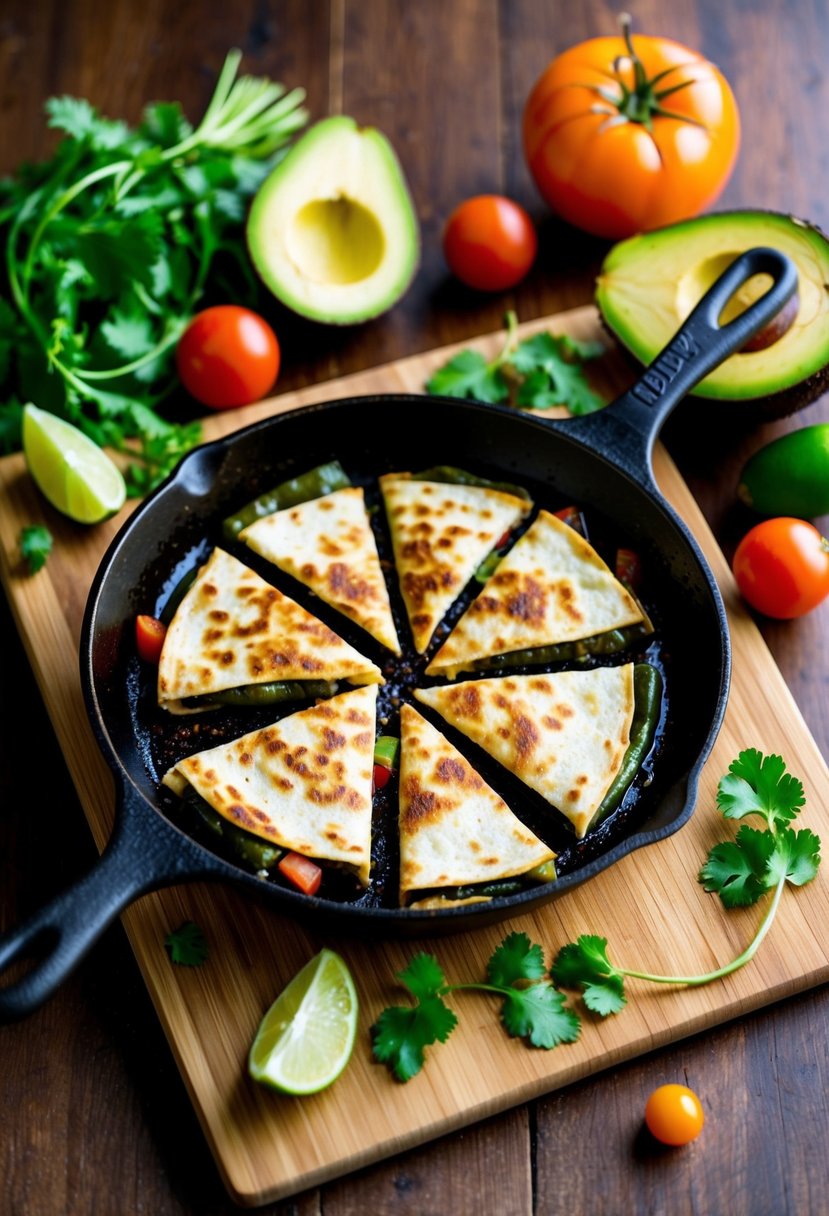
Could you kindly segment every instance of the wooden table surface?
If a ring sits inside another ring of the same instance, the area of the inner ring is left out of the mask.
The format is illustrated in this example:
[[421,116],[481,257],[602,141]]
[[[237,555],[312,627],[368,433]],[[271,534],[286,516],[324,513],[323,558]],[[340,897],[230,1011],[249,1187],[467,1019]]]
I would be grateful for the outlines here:
[[[313,119],[338,110],[386,132],[403,162],[421,219],[423,244],[421,266],[409,293],[384,318],[340,331],[272,313],[284,349],[279,389],[296,388],[498,328],[508,305],[525,321],[592,301],[593,279],[608,244],[577,234],[546,214],[520,154],[520,118],[524,97],[550,57],[583,38],[615,31],[617,9],[603,0],[577,6],[557,0],[429,0],[407,5],[389,0],[242,0],[220,7],[179,1],[6,0],[0,15],[0,173],[49,152],[55,138],[45,127],[42,102],[55,93],[86,96],[108,115],[135,122],[146,101],[179,98],[191,119],[200,117],[227,48],[242,49],[244,70],[304,87]],[[829,993],[817,990],[599,1076],[263,1211],[285,1213],[525,1216],[530,1212],[795,1214],[829,1212],[829,1033]],[[236,1210],[224,1190],[120,925],[109,930],[53,1000],[25,1022],[0,1030],[0,1211],[18,1216],[101,1213],[211,1216]],[[743,144],[737,167],[716,209],[761,208],[790,212],[829,230],[829,74],[829,12],[823,0],[641,2],[634,13],[634,30],[666,35],[699,50],[719,65],[734,88],[743,116]],[[4,601],[0,613],[7,644],[0,653],[0,921],[11,925],[79,876],[96,858],[93,842]],[[462,290],[449,280],[440,249],[441,224],[458,200],[482,192],[504,192],[524,204],[539,224],[541,252],[531,275],[512,293],[486,297]],[[663,436],[729,556],[746,521],[733,502],[737,474],[746,455],[776,433],[829,418],[829,397],[785,421],[702,434],[681,415]],[[824,755],[829,751],[829,608],[829,603],[796,623],[761,622],[762,631]],[[642,1131],[642,1111],[649,1091],[664,1081],[686,1082],[701,1095],[709,1117],[701,1138],[686,1149],[658,1151]],[[21,761],[36,743],[38,762]]]

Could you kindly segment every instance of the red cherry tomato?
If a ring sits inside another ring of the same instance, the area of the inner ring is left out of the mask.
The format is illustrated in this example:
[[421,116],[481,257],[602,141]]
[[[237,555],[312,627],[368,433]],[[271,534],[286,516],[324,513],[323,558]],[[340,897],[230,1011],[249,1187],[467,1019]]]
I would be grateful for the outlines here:
[[537,254],[537,236],[532,220],[522,207],[508,198],[497,195],[481,195],[466,200],[453,211],[444,227],[443,240],[444,255],[451,272],[466,285],[478,290],[496,292],[512,287],[527,274]]
[[213,409],[224,409],[247,405],[265,396],[276,382],[280,365],[280,348],[276,335],[268,323],[255,312],[237,305],[219,305],[204,310],[192,319],[179,340],[176,351],[177,370],[184,387],[196,400]]
[[739,542],[733,560],[733,571],[739,590],[747,602],[760,613],[773,618],[788,619],[799,617],[812,610],[829,595],[829,543],[811,523],[797,518],[781,516],[766,520],[753,527]]
[[705,1118],[701,1102],[696,1094],[688,1087],[678,1084],[664,1084],[656,1089],[648,1098],[645,1109],[645,1121],[649,1131],[656,1139],[665,1144],[675,1146],[685,1145],[697,1137],[702,1130]]
[[392,770],[385,766],[375,762],[373,769],[373,789],[378,790],[383,789],[388,783],[392,774]]
[[139,614],[136,619],[136,646],[141,659],[149,663],[158,664],[167,630],[166,625],[154,617],[144,614]]

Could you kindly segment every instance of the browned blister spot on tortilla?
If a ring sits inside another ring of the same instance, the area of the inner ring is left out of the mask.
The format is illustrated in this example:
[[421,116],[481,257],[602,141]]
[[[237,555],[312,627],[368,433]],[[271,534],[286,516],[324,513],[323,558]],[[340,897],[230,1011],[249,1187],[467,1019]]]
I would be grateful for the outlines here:
[[323,732],[323,746],[328,752],[335,750],[344,746],[346,742],[346,736],[326,726]]
[[532,678],[529,684],[529,688],[533,690],[545,693],[551,691],[552,686],[549,680],[543,676],[539,676]]
[[437,762],[434,772],[436,780],[444,784],[465,786],[472,789],[479,788],[482,784],[479,779],[475,781],[475,776],[470,768],[454,757],[447,756],[442,758]]
[[316,567],[311,562],[306,562],[300,568],[300,573],[304,579],[314,579],[317,575]]
[[574,622],[581,623],[584,618],[574,602],[575,596],[575,591],[571,583],[564,578],[554,585],[554,592],[561,612],[565,615],[570,617]]
[[460,716],[475,719],[480,717],[482,712],[482,700],[478,688],[473,685],[468,685],[452,689],[448,697],[448,703],[453,706]]
[[401,830],[409,834],[415,833],[419,828],[439,821],[444,810],[451,809],[453,801],[440,798],[435,792],[423,789],[417,774],[410,774],[402,781],[400,794],[401,816]]
[[370,716],[365,711],[352,707],[348,709],[345,716],[346,720],[350,723],[357,725],[367,726],[371,724],[372,720]]
[[345,562],[334,562],[329,569],[327,579],[332,594],[340,598],[358,603],[369,601],[374,597],[374,590],[369,582],[352,573]]
[[513,726],[512,735],[514,739],[519,766],[525,763],[539,742],[540,736],[536,726],[530,718],[518,711],[513,716]]
[[249,766],[252,764],[253,760],[252,754],[246,751],[242,751],[239,757],[239,763],[243,766]]
[[548,729],[557,731],[562,729],[562,724],[559,719],[551,715],[545,715],[542,719],[542,724]]
[[354,741],[355,745],[361,748],[367,748],[373,741],[373,733],[367,732],[361,732],[354,737]]
[[515,592],[507,597],[505,601],[505,610],[510,618],[520,620],[528,624],[539,624],[544,621],[546,614],[547,597],[543,587],[534,579],[527,577]]
[[218,594],[218,588],[213,584],[209,582],[203,582],[201,588],[201,594],[208,599],[214,599]]

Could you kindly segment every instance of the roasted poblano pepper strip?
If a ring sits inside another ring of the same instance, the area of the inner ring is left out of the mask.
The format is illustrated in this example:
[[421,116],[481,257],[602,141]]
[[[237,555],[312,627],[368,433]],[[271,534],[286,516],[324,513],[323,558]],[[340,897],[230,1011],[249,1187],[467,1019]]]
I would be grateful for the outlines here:
[[289,701],[331,697],[336,693],[338,685],[334,682],[326,681],[276,681],[267,683],[248,685],[219,691],[185,699],[183,703],[186,708],[197,708],[208,705],[243,706],[264,706]]
[[648,663],[641,663],[634,666],[634,711],[628,747],[620,769],[598,809],[590,825],[591,829],[617,809],[652,746],[661,711],[663,686],[661,674],[656,667]]
[[193,788],[189,787],[184,797],[203,823],[215,836],[222,839],[237,859],[255,870],[267,870],[277,862],[285,850],[276,845],[272,845],[224,819]]
[[574,661],[587,656],[609,655],[622,650],[652,633],[653,629],[651,622],[647,621],[575,641],[515,651],[478,660],[469,666],[471,670],[480,671],[511,667]]
[[263,516],[318,498],[335,491],[351,486],[351,481],[338,461],[332,461],[316,467],[292,479],[286,481],[248,503],[238,512],[224,520],[223,532],[226,539],[233,540],[245,528]]
[[534,885],[555,881],[557,877],[555,862],[551,860],[535,867],[522,875],[485,882],[461,885],[453,888],[437,888],[424,892],[418,892],[418,898],[443,898],[449,900],[463,900],[477,896],[493,898],[514,894],[528,889]]
[[160,615],[160,619],[164,624],[169,625],[187,592],[194,582],[198,574],[199,566],[197,565],[182,577],[173,589]]
[[477,486],[508,493],[531,503],[532,499],[528,491],[524,488],[510,483],[493,481],[476,475],[465,470],[452,466],[435,466],[411,475],[413,480],[432,481],[453,484]]

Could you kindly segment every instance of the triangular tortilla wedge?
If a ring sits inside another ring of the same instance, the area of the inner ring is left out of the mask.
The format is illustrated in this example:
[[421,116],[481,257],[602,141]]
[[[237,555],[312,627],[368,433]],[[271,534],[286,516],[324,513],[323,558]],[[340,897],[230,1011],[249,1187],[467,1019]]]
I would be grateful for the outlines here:
[[260,555],[307,586],[324,601],[356,623],[398,656],[400,648],[375,539],[366,509],[362,487],[347,487],[263,517],[240,532],[239,539]]
[[580,838],[587,832],[624,759],[629,742],[634,709],[633,663],[618,666],[534,675],[496,677],[414,691],[415,697],[438,713],[554,806],[569,820]]
[[389,473],[379,478],[392,538],[397,574],[417,653],[424,653],[437,626],[480,564],[503,535],[525,518],[532,506],[530,502],[517,496],[487,487],[417,480],[407,473]]
[[445,887],[449,888],[517,876],[555,858],[555,853],[531,832],[452,744],[411,706],[403,704],[401,711],[401,753],[399,810],[400,864],[400,902],[403,906],[411,893]]
[[353,868],[363,886],[368,886],[370,869],[373,759],[376,725],[377,686],[369,686],[337,695],[237,739],[179,761],[164,777],[162,782],[180,796],[189,784],[224,819],[267,841],[317,860],[341,863]]
[[503,559],[431,661],[425,672],[454,678],[461,671],[469,670],[476,661],[516,651],[574,641],[646,621],[640,606],[581,533],[543,509]]
[[267,583],[255,572],[220,548],[215,548],[176,610],[165,637],[158,672],[158,704],[172,713],[189,712],[181,703],[186,698],[206,695],[226,689],[285,680],[346,680],[355,684],[384,683],[380,670],[308,611]]

